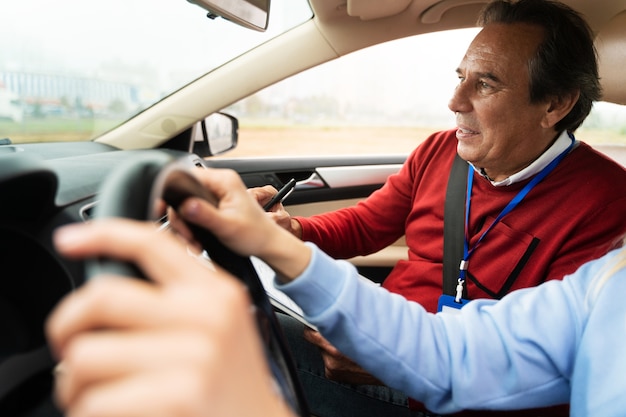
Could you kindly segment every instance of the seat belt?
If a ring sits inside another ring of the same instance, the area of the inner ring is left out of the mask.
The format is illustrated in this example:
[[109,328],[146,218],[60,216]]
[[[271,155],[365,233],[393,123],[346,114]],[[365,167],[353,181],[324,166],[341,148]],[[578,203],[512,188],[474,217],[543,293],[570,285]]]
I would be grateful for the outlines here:
[[[450,173],[447,186],[444,209],[444,222],[443,263],[443,294],[455,296],[456,292],[456,288],[459,276],[459,268],[460,262],[463,258],[465,195],[468,169],[466,161],[456,154]],[[467,298],[465,288],[463,297]]]
[[[460,262],[463,258],[465,199],[467,176],[468,169],[467,162],[462,159],[456,154],[449,175],[444,205],[444,222],[443,263],[442,285],[443,289],[443,294],[454,297],[456,294],[456,288],[459,276],[459,270]],[[423,405],[409,397],[409,409],[416,410],[422,410]],[[466,288],[463,289],[463,297],[466,298]]]

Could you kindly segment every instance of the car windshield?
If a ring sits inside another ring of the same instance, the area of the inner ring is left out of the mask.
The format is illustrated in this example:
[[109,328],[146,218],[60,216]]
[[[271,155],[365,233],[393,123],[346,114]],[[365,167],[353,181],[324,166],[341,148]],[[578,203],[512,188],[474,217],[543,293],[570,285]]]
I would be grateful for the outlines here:
[[91,140],[122,123],[197,78],[272,37],[311,18],[312,13],[306,0],[273,0],[271,19],[267,32],[261,33],[235,25],[221,18],[209,19],[205,10],[185,0],[110,0],[103,2],[89,2],[82,0],[19,0],[3,4],[0,21],[0,139],[9,138],[14,143],[53,141],[84,141]]

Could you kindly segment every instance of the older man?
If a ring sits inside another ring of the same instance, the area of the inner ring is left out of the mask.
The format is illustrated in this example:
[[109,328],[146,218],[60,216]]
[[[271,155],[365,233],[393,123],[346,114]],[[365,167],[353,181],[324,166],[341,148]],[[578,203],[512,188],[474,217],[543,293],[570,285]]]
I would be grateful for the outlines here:
[[[583,18],[565,5],[545,0],[494,1],[484,9],[480,22],[483,28],[471,43],[457,70],[459,83],[448,106],[456,114],[457,128],[433,134],[411,154],[399,173],[390,177],[383,187],[357,206],[309,218],[292,218],[279,206],[273,216],[301,239],[311,241],[336,259],[374,253],[405,235],[409,249],[408,260],[398,262],[382,285],[424,306],[430,312],[436,311],[442,292],[444,206],[448,176],[457,153],[466,163],[471,181],[463,188],[466,210],[463,297],[469,299],[500,298],[512,290],[537,285],[547,280],[559,279],[622,243],[620,238],[626,231],[626,170],[574,138],[574,133],[601,95],[592,34]],[[301,325],[287,318],[282,319],[300,367],[300,374],[315,416],[398,416],[408,412],[406,395],[376,385],[376,381],[317,334],[308,330],[303,341]],[[567,406],[541,411],[541,415],[568,415]],[[260,202],[266,201],[273,192],[266,188],[253,190]],[[411,408],[428,413],[421,405],[408,400]],[[538,415],[538,410],[529,410],[518,415]]]

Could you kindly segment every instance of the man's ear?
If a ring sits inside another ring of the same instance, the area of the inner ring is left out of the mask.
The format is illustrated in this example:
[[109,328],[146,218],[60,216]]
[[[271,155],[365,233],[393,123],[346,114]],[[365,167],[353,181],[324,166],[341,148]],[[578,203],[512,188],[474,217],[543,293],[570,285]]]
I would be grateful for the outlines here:
[[552,128],[569,113],[577,102],[580,95],[580,91],[576,91],[559,96],[555,96],[549,99],[542,122],[542,127],[547,128]]

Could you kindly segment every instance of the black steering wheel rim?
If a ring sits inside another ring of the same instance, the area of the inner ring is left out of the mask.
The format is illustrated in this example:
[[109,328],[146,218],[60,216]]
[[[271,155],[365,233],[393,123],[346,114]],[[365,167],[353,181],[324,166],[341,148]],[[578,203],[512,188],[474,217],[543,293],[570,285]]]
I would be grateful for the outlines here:
[[[195,169],[200,169],[187,158],[176,158],[164,152],[156,151],[146,151],[130,162],[122,164],[106,179],[99,194],[99,201],[94,211],[94,218],[120,217],[138,220],[149,220],[156,221],[159,214],[155,207],[157,200],[162,199],[175,210],[189,196],[201,197],[212,203],[217,202],[197,181],[191,172]],[[296,367],[276,316],[250,258],[240,256],[226,247],[208,231],[194,225],[188,225],[192,231],[196,240],[200,243],[212,261],[228,271],[246,284],[257,312],[257,320],[267,360],[285,400],[297,416],[309,416],[308,407],[297,374]],[[109,259],[87,260],[86,269],[87,278],[103,272],[119,274],[134,277],[143,277],[142,272],[134,265]]]

